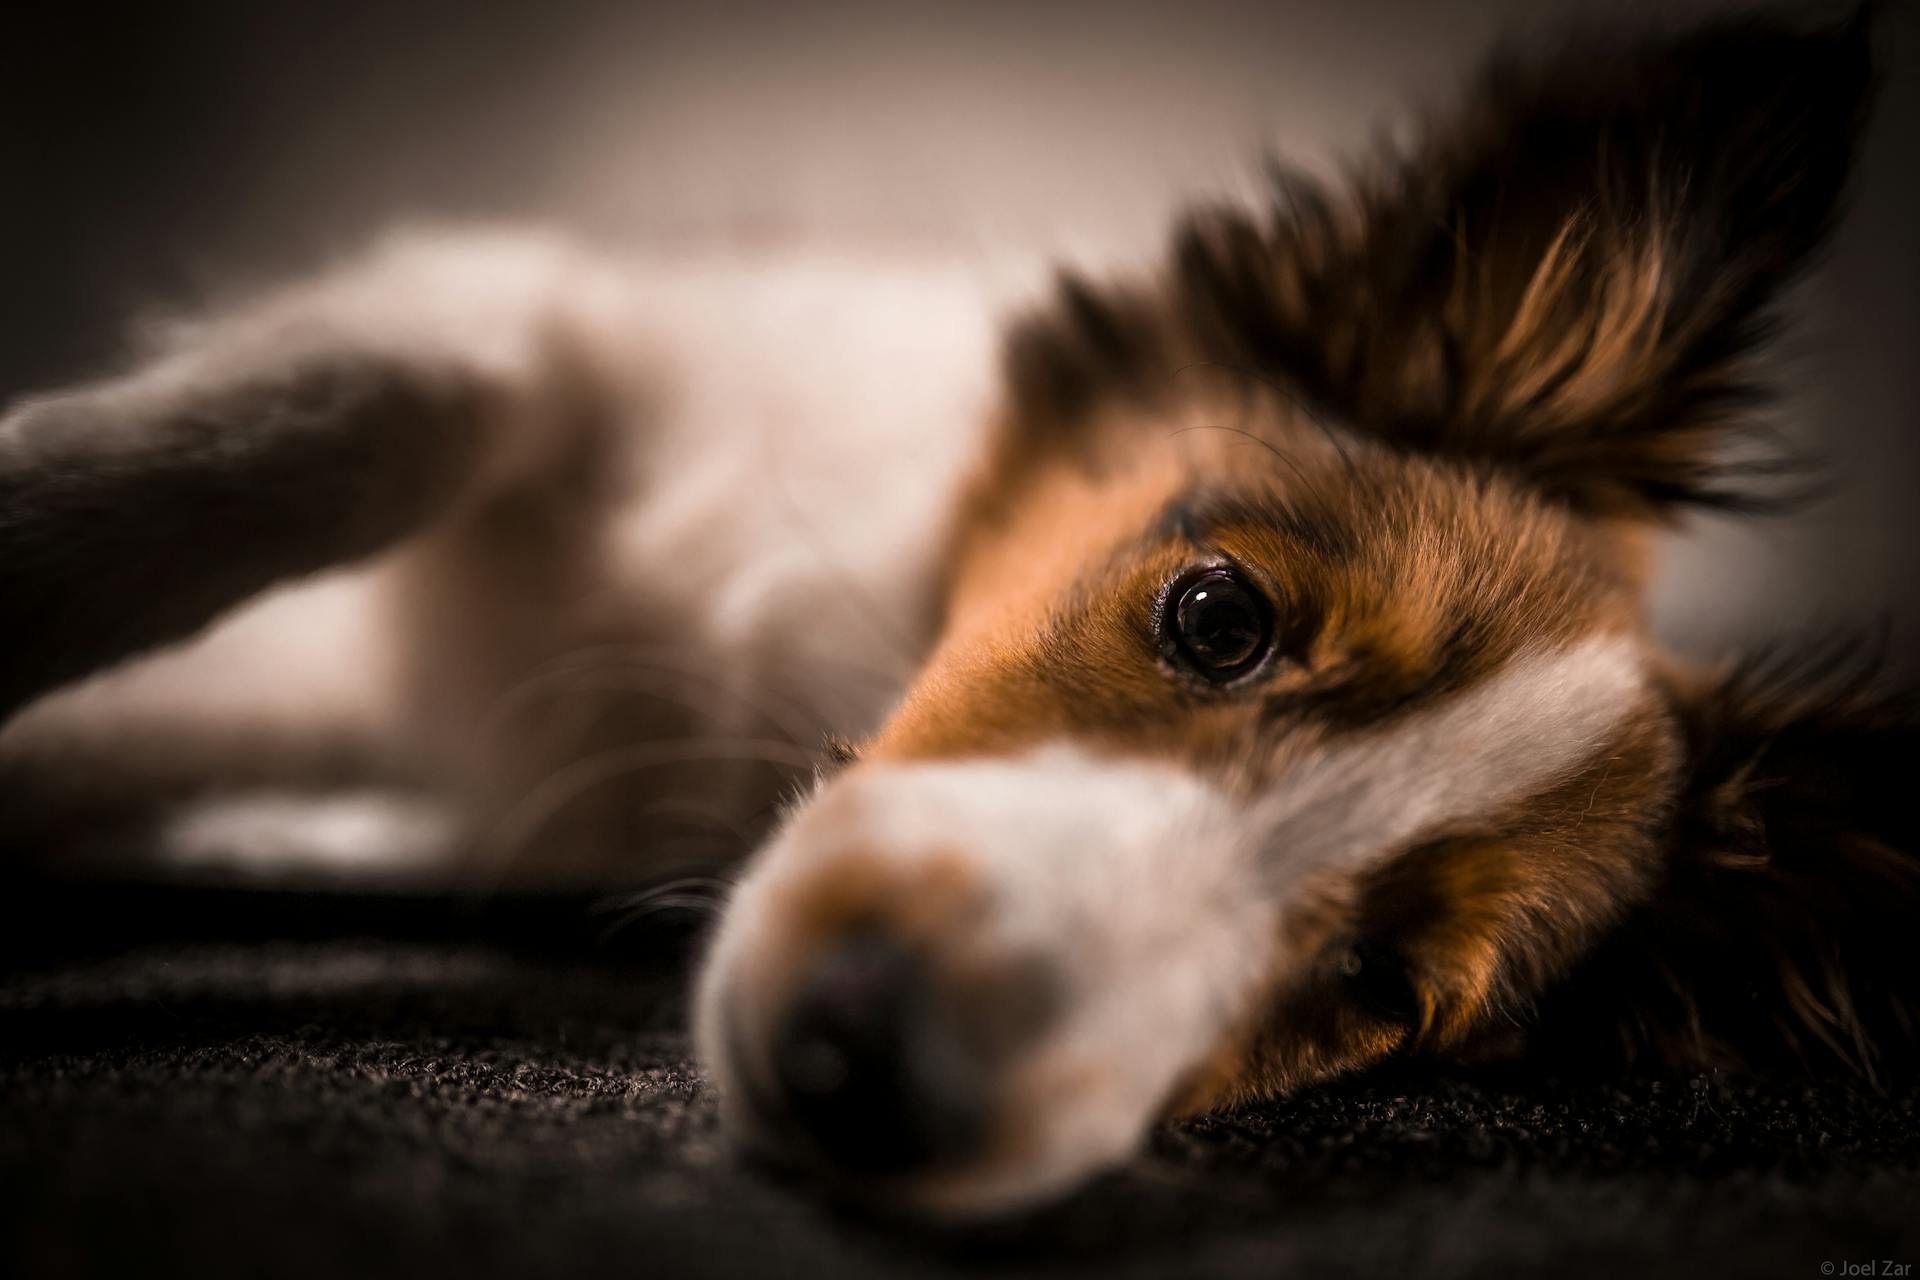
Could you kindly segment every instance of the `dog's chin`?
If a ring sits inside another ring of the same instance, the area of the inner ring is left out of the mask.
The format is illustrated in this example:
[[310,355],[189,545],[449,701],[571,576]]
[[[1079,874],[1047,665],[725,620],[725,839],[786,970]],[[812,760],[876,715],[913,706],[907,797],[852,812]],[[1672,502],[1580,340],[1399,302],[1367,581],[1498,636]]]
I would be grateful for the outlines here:
[[[711,964],[704,974],[695,1030],[700,1053],[720,1097],[721,1126],[736,1150],[750,1161],[827,1192],[862,1211],[906,1219],[961,1222],[1012,1216],[1063,1197],[1100,1173],[1128,1159],[1164,1110],[1165,1070],[1148,1075],[1127,1071],[1126,1055],[1117,1049],[1100,1061],[1044,1052],[989,1081],[972,1082],[993,1097],[982,1142],[962,1156],[892,1173],[869,1174],[837,1163],[817,1139],[796,1127],[743,1060],[748,1051],[726,1029],[732,1014],[717,996],[723,985]],[[886,1119],[854,1120],[854,1125],[881,1126]]]
[[1072,1118],[1041,1140],[1039,1150],[993,1156],[896,1177],[862,1177],[822,1161],[818,1155],[769,1132],[760,1118],[723,1106],[724,1125],[739,1155],[748,1163],[827,1198],[856,1213],[908,1223],[959,1224],[999,1221],[1046,1209],[1104,1173],[1123,1165],[1140,1145],[1152,1123],[1151,1114],[1140,1114],[1129,1124],[1114,1125],[1115,1117],[1100,1118],[1098,1126],[1113,1135],[1105,1143],[1076,1142]]
[[1063,1199],[1091,1180],[1127,1163],[1165,1112],[1161,1080],[1127,1077],[1112,1062],[1026,1071],[996,1111],[993,1141],[968,1157],[892,1175],[874,1176],[837,1166],[818,1147],[767,1111],[725,1058],[709,1056],[712,1075],[720,1089],[722,1126],[738,1152],[747,1160],[832,1197],[861,1212],[910,1221],[965,1223],[1014,1217]]

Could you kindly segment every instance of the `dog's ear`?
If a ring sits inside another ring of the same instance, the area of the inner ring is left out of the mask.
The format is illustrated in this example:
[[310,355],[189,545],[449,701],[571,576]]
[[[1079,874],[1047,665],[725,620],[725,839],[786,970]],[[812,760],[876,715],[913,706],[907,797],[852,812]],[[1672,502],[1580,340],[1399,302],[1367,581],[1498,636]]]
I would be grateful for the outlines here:
[[1206,356],[1286,382],[1350,427],[1402,446],[1497,465],[1589,513],[1654,516],[1678,503],[1740,505],[1760,497],[1752,485],[1767,463],[1729,456],[1761,391],[1751,363],[1777,296],[1820,245],[1833,219],[1870,94],[1870,38],[1864,17],[1814,32],[1760,19],[1722,22],[1677,39],[1634,43],[1576,38],[1547,58],[1499,55],[1449,122],[1357,182],[1351,200],[1329,200],[1307,184],[1286,182],[1270,223],[1236,211],[1198,216],[1180,233],[1174,280]]
[[1670,693],[1685,745],[1687,775],[1674,804],[1663,883],[1541,1004],[1533,1047],[1576,1063],[1604,1061],[1617,1049],[1684,1067],[1739,1064],[1760,1070],[1836,1064],[1870,1076],[1881,1070],[1908,1077],[1920,1064],[1920,972],[1911,961],[1912,922],[1920,911],[1920,815],[1909,802],[1912,761],[1920,751],[1920,699],[1888,688],[1867,645],[1846,637],[1804,653],[1762,655],[1723,675],[1676,678]]

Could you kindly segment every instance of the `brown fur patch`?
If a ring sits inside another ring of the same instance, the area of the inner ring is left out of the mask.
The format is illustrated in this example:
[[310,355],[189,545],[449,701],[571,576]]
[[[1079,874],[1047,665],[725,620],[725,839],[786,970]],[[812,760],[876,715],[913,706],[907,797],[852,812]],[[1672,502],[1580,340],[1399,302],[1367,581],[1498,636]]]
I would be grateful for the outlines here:
[[[1526,645],[1555,645],[1598,629],[1631,631],[1639,625],[1636,579],[1612,538],[1499,481],[1362,444],[1338,451],[1281,406],[1268,404],[1259,423],[1271,450],[1232,433],[1155,433],[1137,417],[1109,424],[1116,460],[1096,471],[1064,458],[1024,482],[1027,502],[998,525],[976,529],[956,573],[948,631],[894,719],[862,753],[871,759],[946,758],[1008,751],[1056,738],[1071,738],[1120,753],[1170,757],[1255,780],[1273,742],[1307,725],[1341,729],[1379,721],[1483,680]],[[1269,599],[1275,612],[1278,652],[1257,678],[1228,689],[1208,688],[1170,668],[1156,633],[1156,603],[1181,575],[1212,564],[1232,564]],[[1188,405],[1176,421],[1211,421],[1212,401]]]

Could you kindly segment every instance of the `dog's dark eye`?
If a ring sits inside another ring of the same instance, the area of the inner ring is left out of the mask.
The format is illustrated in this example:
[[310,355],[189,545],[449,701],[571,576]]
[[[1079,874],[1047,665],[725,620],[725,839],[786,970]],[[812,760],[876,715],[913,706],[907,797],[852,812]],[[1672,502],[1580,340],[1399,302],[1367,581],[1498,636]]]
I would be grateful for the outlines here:
[[1170,648],[1186,665],[1211,680],[1225,680],[1249,670],[1265,654],[1273,635],[1272,610],[1263,598],[1229,570],[1211,570],[1178,588],[1169,623]]

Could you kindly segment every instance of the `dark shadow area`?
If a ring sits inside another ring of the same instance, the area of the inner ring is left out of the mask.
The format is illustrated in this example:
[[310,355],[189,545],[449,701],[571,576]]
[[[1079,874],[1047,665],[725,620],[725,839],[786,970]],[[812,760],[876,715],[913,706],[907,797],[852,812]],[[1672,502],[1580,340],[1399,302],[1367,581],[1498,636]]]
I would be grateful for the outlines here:
[[639,945],[605,937],[602,905],[588,899],[464,901],[44,885],[7,900],[7,973],[0,980],[0,1271],[16,1275],[525,1275],[637,1269],[661,1275],[1083,1274],[1479,1274],[1551,1263],[1556,1274],[1814,1274],[1821,1260],[1914,1257],[1920,1180],[1920,1092],[1718,1078],[1544,1079],[1507,1073],[1382,1073],[1236,1113],[1168,1126],[1133,1163],[1058,1206],[1011,1221],[926,1231],[836,1202],[805,1178],[754,1168],[728,1149],[684,1031],[685,966],[697,922],[660,921]]

